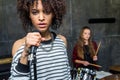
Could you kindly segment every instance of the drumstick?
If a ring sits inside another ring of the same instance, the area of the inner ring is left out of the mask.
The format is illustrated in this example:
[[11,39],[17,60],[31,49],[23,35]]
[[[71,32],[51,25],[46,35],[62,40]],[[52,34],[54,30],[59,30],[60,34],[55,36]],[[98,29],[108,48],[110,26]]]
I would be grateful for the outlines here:
[[[98,67],[102,67],[102,66],[95,64],[90,63],[89,65]],[[79,60],[75,60],[76,63],[80,63],[80,61]]]
[[95,64],[90,63],[91,66],[102,67],[102,66]]
[[95,56],[96,56],[100,47],[101,43],[101,40],[98,45],[98,47],[96,51]]

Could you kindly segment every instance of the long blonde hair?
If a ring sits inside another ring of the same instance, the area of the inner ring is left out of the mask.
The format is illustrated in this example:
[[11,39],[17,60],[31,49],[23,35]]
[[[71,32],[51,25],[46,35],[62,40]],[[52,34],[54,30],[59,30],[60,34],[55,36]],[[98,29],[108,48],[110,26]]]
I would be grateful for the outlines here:
[[77,43],[77,53],[78,57],[81,57],[79,58],[84,59],[84,53],[83,49],[84,43],[84,39],[82,37],[83,33],[85,29],[89,29],[90,31],[90,38],[88,40],[88,44],[90,55],[92,58],[95,54],[95,52],[94,47],[92,41],[92,34],[91,30],[88,26],[84,26],[81,30],[80,33]]

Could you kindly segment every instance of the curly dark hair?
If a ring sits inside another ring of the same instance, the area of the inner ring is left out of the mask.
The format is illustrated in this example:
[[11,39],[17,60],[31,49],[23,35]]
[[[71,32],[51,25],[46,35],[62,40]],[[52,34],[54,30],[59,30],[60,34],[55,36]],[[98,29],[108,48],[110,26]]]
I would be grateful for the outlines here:
[[[53,19],[51,28],[55,30],[55,29],[59,28],[62,23],[63,16],[65,15],[66,11],[66,7],[65,0],[41,0],[42,2],[43,7],[46,12],[52,12],[54,14],[54,18]],[[38,0],[22,0],[17,0],[17,12],[22,22],[23,27],[26,32],[27,32],[32,29],[32,25],[33,26],[30,18],[29,17],[30,10],[30,6],[33,6],[34,2],[35,1],[36,1],[37,4],[38,2]]]

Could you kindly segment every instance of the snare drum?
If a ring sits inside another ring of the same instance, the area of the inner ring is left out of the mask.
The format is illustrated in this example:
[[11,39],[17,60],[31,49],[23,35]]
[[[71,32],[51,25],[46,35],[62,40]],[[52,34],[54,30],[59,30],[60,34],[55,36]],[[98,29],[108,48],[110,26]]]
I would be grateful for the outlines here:
[[94,70],[86,68],[78,68],[77,73],[76,80],[96,80],[96,70]]

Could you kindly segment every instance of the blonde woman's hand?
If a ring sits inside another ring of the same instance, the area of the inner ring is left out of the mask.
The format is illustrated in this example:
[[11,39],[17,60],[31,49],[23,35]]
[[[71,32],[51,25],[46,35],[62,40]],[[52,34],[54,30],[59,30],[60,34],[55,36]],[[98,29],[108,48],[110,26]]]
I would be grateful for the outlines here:
[[93,61],[97,61],[98,59],[98,57],[97,56],[93,56]]
[[87,61],[83,61],[83,65],[86,66],[90,65],[91,64]]

